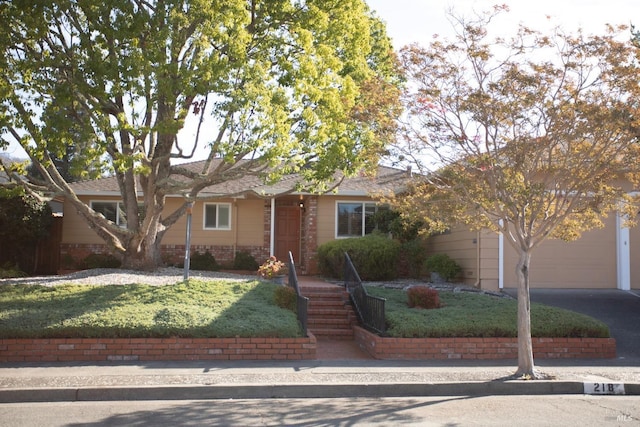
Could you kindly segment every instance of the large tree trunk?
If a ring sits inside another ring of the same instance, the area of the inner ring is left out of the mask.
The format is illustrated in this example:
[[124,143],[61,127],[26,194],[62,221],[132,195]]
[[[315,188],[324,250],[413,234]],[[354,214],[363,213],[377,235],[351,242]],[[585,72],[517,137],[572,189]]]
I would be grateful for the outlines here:
[[530,303],[529,280],[529,269],[531,257],[531,253],[527,250],[521,249],[518,263],[516,269],[516,273],[518,281],[517,303],[518,305],[517,322],[518,336],[518,369],[516,373],[517,376],[529,378],[536,378],[537,374],[535,370],[531,336],[531,320]]
[[[123,253],[122,264],[122,268],[128,269],[139,270],[152,271],[156,269],[162,264],[162,260],[160,246],[160,240],[156,240],[156,235],[154,232],[153,236],[148,236],[141,241],[138,239],[131,239],[126,251]],[[148,241],[154,241],[149,244]]]

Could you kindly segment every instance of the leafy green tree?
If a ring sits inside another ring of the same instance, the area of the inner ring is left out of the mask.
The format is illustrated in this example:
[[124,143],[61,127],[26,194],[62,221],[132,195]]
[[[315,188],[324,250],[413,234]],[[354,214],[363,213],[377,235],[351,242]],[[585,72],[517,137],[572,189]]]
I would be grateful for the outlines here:
[[[31,191],[43,191],[64,196],[128,268],[153,268],[161,262],[159,247],[165,233],[186,211],[188,205],[207,186],[251,174],[273,182],[286,173],[300,172],[315,189],[339,170],[349,174],[374,163],[393,131],[399,96],[395,57],[382,23],[372,15],[363,0],[328,1],[322,0],[76,0],[0,1],[0,19],[7,29],[0,34],[2,48],[0,86],[0,126],[3,144],[15,140],[23,146],[42,179],[34,184],[13,180]],[[82,155],[76,159],[80,170],[97,165],[110,171],[118,180],[127,219],[126,229],[109,222],[81,202],[56,168],[51,153],[64,154],[68,145],[82,140]],[[174,163],[171,159],[190,159],[203,146],[207,154],[203,169],[196,171]],[[164,213],[167,194],[185,194],[185,203],[173,213]]]
[[[87,159],[83,154],[85,150],[91,149],[92,145],[91,139],[86,139],[81,130],[77,128],[79,123],[83,122],[83,118],[76,118],[72,115],[84,114],[80,109],[64,107],[60,109],[58,117],[52,124],[61,127],[66,134],[65,143],[48,152],[50,158],[58,171],[64,180],[69,183],[74,181],[99,178],[106,171],[102,170],[103,164],[102,159],[92,156],[93,160]],[[27,167],[29,180],[36,183],[42,181],[42,177],[37,171],[34,165]]]
[[602,218],[626,200],[630,219],[635,219],[635,209],[624,182],[635,182],[638,157],[638,112],[640,91],[633,47],[612,29],[603,36],[570,35],[558,29],[546,35],[522,26],[512,39],[490,39],[491,22],[502,11],[497,10],[471,19],[453,18],[459,33],[453,41],[436,39],[425,48],[414,45],[404,48],[400,55],[409,82],[405,99],[408,113],[403,150],[406,159],[414,159],[423,169],[410,193],[395,203],[405,216],[418,215],[425,219],[432,229],[444,229],[451,224],[465,224],[474,229],[490,229],[501,233],[520,256],[515,268],[518,280],[518,338],[519,354],[517,375],[535,378],[542,375],[535,370],[531,341],[529,271],[533,252],[546,238],[577,239],[583,231],[602,226]]

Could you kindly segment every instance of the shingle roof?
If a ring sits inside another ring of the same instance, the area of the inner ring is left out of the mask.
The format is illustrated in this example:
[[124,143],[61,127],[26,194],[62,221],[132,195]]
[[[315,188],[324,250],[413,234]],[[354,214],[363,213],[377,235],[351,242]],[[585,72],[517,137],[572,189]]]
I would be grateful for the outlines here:
[[[200,196],[222,197],[234,195],[242,195],[264,197],[268,197],[291,192],[302,179],[298,174],[284,175],[279,181],[273,184],[267,184],[257,175],[244,175],[237,178],[228,179],[223,182],[207,187],[200,192]],[[397,193],[403,189],[409,176],[408,171],[384,166],[378,166],[375,176],[370,176],[363,174],[345,178],[333,192],[333,194],[354,196],[375,194],[392,192]],[[70,185],[78,195],[94,195],[119,196],[120,194],[116,178],[112,176],[91,180],[75,182]],[[203,166],[204,162],[193,162],[178,166],[193,172],[199,171]],[[336,173],[336,183],[340,180],[342,174]],[[176,176],[176,180],[182,177]],[[292,194],[300,194],[298,191]]]

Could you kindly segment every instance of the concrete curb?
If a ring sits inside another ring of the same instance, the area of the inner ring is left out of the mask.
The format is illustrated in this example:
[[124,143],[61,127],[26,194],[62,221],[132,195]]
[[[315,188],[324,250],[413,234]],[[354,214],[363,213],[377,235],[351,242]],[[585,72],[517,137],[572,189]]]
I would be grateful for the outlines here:
[[[41,402],[165,400],[255,399],[282,398],[335,398],[358,397],[395,397],[524,395],[585,394],[584,382],[574,381],[526,381],[512,380],[508,381],[427,383],[423,384],[414,383],[332,384],[272,384],[196,386],[135,386],[81,387],[0,389],[0,403]],[[640,383],[624,383],[624,395],[640,395]]]

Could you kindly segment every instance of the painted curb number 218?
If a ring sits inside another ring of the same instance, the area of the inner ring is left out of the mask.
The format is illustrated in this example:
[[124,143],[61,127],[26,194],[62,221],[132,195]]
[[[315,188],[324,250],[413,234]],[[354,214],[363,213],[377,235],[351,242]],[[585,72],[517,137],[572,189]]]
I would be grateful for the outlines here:
[[612,394],[625,394],[624,384],[620,383],[602,383],[584,382],[584,394],[603,394],[607,395]]

